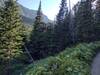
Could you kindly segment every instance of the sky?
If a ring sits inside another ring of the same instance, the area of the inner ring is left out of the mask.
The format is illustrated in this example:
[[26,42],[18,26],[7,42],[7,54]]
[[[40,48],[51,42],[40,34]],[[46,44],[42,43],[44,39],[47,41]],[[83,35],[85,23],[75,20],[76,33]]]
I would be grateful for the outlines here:
[[[62,0],[41,0],[42,2],[42,12],[46,15],[47,15],[49,19],[54,20],[56,17],[57,13],[58,13],[61,1]],[[26,7],[30,9],[37,10],[39,5],[40,0],[18,0],[19,3]],[[71,5],[73,8],[74,4],[75,4],[80,0],[71,0]]]

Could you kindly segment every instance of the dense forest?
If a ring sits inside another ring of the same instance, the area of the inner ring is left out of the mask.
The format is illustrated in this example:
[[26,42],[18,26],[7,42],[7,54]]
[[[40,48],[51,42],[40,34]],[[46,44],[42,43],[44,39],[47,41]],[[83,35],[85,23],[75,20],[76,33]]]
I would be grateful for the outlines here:
[[23,23],[21,15],[19,13],[20,10],[17,4],[17,0],[6,0],[8,1],[4,1],[4,6],[0,6],[0,75],[91,75],[91,64],[93,60],[93,59],[99,51],[100,47],[100,0],[81,0],[72,8],[71,9],[70,4],[67,3],[67,0],[61,0],[60,9],[55,21],[51,23],[46,23],[44,22],[42,17],[43,15],[42,11],[41,0],[40,2],[36,17],[32,27],[28,27]]

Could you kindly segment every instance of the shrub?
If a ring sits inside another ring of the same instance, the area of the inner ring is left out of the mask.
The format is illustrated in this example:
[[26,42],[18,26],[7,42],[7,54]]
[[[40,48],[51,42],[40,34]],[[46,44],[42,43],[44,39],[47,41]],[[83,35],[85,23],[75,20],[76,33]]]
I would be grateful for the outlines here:
[[[92,60],[94,55],[96,54],[96,51],[99,47],[100,49],[100,43],[98,42],[94,42],[96,43],[85,44],[87,43],[80,44],[75,47],[71,48],[66,48],[65,51],[62,52],[55,57],[54,57],[51,59],[48,58],[48,62],[44,65],[39,65],[33,69],[32,68],[31,72],[30,69],[24,71],[26,71],[25,74],[22,75],[91,75],[90,73],[91,65]],[[30,74],[27,73],[30,71],[30,73]]]

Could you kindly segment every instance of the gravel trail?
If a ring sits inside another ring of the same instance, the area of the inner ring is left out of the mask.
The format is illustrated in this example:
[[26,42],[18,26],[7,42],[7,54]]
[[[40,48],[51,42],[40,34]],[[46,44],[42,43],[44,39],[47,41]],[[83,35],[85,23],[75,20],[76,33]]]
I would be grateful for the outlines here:
[[92,62],[92,67],[91,74],[94,75],[100,75],[100,53],[98,54],[97,55],[94,59],[93,64]]

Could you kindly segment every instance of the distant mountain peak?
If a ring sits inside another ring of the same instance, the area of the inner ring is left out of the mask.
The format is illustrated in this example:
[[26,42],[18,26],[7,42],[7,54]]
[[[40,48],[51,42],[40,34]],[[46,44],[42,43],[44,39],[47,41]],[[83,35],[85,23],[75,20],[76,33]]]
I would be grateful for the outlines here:
[[[20,12],[22,16],[24,22],[30,24],[32,24],[34,21],[37,14],[37,10],[35,10],[29,9],[25,7],[20,4],[18,4],[20,8],[21,11]],[[53,22],[49,19],[48,18],[48,17],[42,13],[44,15],[42,17],[44,22],[46,23],[51,22]]]
[[[18,5],[20,8],[20,14],[22,17],[22,19],[25,24],[32,25],[34,23],[36,15],[37,15],[37,10],[33,10],[25,7],[22,5],[18,3]],[[43,14],[42,18],[43,16],[43,22],[48,23],[49,22],[53,22],[49,19],[48,18],[48,17],[42,13]],[[6,0],[0,0],[0,7],[4,5],[4,1],[8,1]]]

